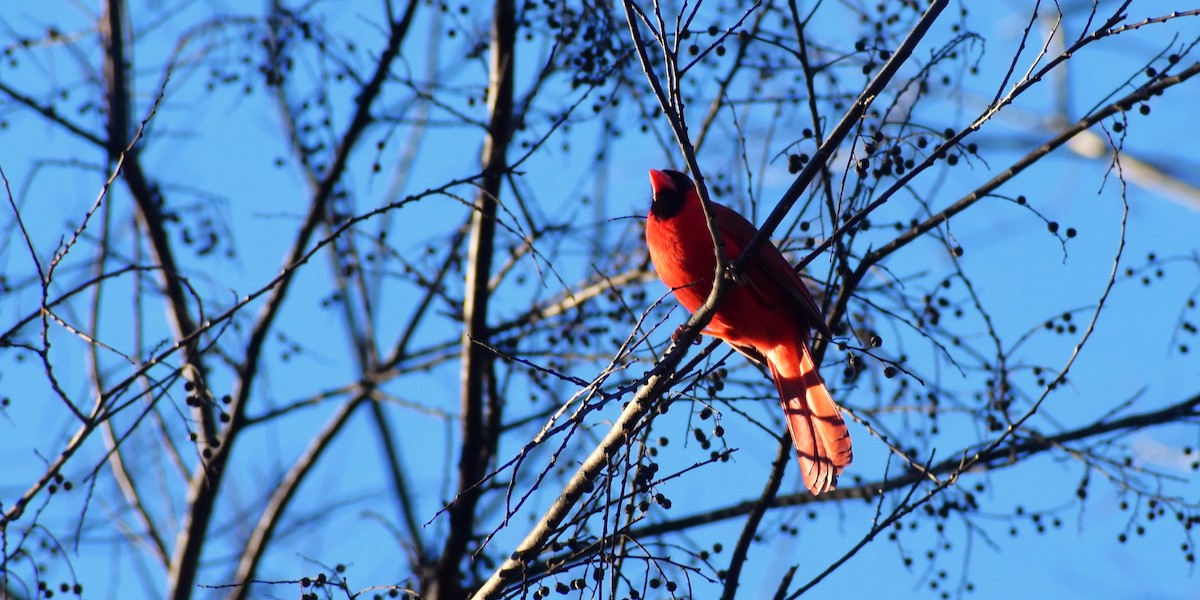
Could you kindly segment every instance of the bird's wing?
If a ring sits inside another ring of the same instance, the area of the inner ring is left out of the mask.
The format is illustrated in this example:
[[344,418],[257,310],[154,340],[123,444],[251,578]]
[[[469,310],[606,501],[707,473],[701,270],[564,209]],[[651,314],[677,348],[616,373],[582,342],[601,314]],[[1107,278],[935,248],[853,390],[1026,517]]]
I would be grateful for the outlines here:
[[[775,282],[794,300],[797,307],[810,326],[815,328],[827,337],[831,335],[815,299],[792,266],[774,245],[768,240],[759,246],[753,258],[745,264],[746,277],[752,288],[755,280],[754,272],[761,272]],[[717,203],[713,203],[719,226],[725,238],[728,255],[734,257],[740,255],[742,248],[757,234],[757,229],[747,220],[735,211]]]

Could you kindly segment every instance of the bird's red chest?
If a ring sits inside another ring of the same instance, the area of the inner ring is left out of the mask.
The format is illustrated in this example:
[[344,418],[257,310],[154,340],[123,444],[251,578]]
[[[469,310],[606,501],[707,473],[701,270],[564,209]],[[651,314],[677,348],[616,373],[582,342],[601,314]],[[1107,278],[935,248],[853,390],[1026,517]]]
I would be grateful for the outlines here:
[[712,241],[701,215],[699,222],[687,210],[668,220],[661,220],[651,214],[647,224],[647,241],[651,258],[662,281],[675,291],[680,300],[689,310],[694,311],[701,305],[711,290],[716,263]]
[[[693,313],[704,303],[712,289],[716,264],[712,240],[698,206],[693,210],[685,209],[670,219],[660,219],[651,214],[647,222],[647,241],[652,261],[662,281],[672,289],[679,302]],[[773,345],[776,340],[794,339],[798,334],[791,325],[794,320],[788,313],[790,309],[776,283],[769,281],[754,281],[752,275],[744,273],[741,282],[731,286],[723,298],[707,328],[708,333],[736,344]],[[745,241],[734,239],[722,229],[723,238],[728,261],[736,259]]]

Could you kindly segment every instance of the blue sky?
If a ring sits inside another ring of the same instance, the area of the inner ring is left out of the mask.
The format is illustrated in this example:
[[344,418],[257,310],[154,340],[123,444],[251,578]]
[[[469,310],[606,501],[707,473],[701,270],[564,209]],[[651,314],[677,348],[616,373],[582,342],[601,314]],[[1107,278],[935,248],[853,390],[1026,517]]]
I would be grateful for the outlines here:
[[[1071,502],[1083,469],[1058,452],[1016,468],[963,476],[961,486],[986,485],[970,526],[952,517],[940,535],[927,520],[895,542],[873,542],[812,592],[812,597],[931,597],[970,581],[976,597],[1139,598],[1200,598],[1194,571],[1184,560],[1180,544],[1194,544],[1170,518],[1132,523],[1112,485],[1096,480],[1084,505]],[[283,248],[303,209],[306,186],[295,168],[274,168],[275,158],[286,155],[275,110],[263,94],[203,93],[203,71],[171,81],[172,99],[156,117],[146,165],[159,179],[188,184],[168,190],[173,199],[228,222],[237,258],[207,260],[191,280],[205,296],[231,299],[252,291],[279,268]],[[999,191],[1010,197],[1023,193],[1045,218],[1078,230],[1065,249],[1036,216],[1012,203],[991,197],[951,222],[949,231],[966,251],[960,262],[1007,343],[1068,308],[1084,323],[1105,285],[1120,240],[1121,186],[1103,161],[1083,159],[1062,149]],[[1129,213],[1121,267],[1143,268],[1151,252],[1165,261],[1162,278],[1119,280],[1065,387],[1051,394],[1033,423],[1048,432],[1088,422],[1136,396],[1131,412],[1150,410],[1192,396],[1200,387],[1195,351],[1184,356],[1173,348],[1185,301],[1197,291],[1196,232],[1200,232],[1200,203],[1131,184],[1125,192]],[[347,563],[355,585],[394,582],[399,546],[373,529],[394,516],[380,490],[377,446],[365,423],[357,422],[336,443],[334,455],[363,461],[322,463],[307,486],[308,494],[285,526],[288,550],[270,555],[263,576],[285,578],[320,564]],[[636,221],[619,218],[644,214],[649,199],[645,169],[681,164],[647,135],[637,134],[632,109],[626,135],[613,139],[601,186],[590,164],[603,134],[594,120],[572,128],[570,151],[558,148],[559,138],[524,166],[520,185],[539,219],[564,219],[630,253],[642,252]],[[0,165],[23,202],[21,213],[44,260],[98,192],[99,172],[42,161],[67,156],[100,165],[100,153],[28,115],[7,111]],[[329,336],[332,314],[319,303],[328,292],[328,259],[320,258],[300,276],[285,322],[287,339],[273,341],[269,354],[279,358],[293,343],[304,348],[292,361],[274,360],[255,412],[342,384],[351,368],[343,338]],[[0,395],[15,399],[0,418],[0,485],[5,504],[20,494],[72,429],[38,384],[38,365],[0,354]],[[769,595],[788,566],[799,563],[796,581],[807,581],[860,539],[875,517],[874,505],[821,506],[814,522],[802,511],[773,511],[764,530],[795,524],[800,536],[772,536],[752,549],[753,572],[744,581],[748,598]],[[975,137],[984,159],[916,184],[940,206],[977,186],[1049,134],[1028,119],[1049,114],[1052,97],[1039,86]],[[1070,60],[1071,110],[1076,117],[1180,34],[1182,44],[1200,35],[1200,22],[1192,18],[1099,44]],[[403,180],[402,193],[413,193],[477,168],[479,136],[472,128],[448,127],[424,138],[411,172],[371,174],[366,149],[347,182],[363,209],[388,200],[393,181]],[[1196,185],[1200,156],[1190,107],[1200,88],[1191,80],[1153,103],[1150,116],[1129,115],[1125,150]],[[988,38],[978,74],[923,116],[943,127],[962,128],[993,94],[1024,24],[1025,14],[996,4],[972,8],[971,24]],[[758,490],[774,441],[748,431],[729,433],[735,461],[663,485],[678,518]],[[153,596],[161,574],[115,542],[103,523],[114,511],[101,497],[89,508],[95,535],[69,556],[78,576],[97,597]],[[255,505],[256,483],[278,477],[334,408],[323,406],[297,415],[284,429],[264,429],[241,440],[249,460],[237,470],[223,528]],[[437,233],[467,217],[456,200],[438,196],[366,225],[368,232],[386,226],[394,248],[422,267],[437,261],[421,254]],[[1181,479],[1164,491],[1197,503],[1197,479],[1181,449],[1200,446],[1195,424],[1141,432],[1124,439],[1143,463]],[[451,427],[442,413],[397,409],[392,415],[410,465],[454,460],[441,454]],[[888,272],[916,287],[934,286],[953,264],[944,246],[929,239],[888,260]],[[82,30],[91,17],[69,2],[45,2],[5,15],[0,39],[53,22],[65,31]],[[4,66],[0,78],[20,89],[46,90],[80,77],[79,62],[59,58]],[[456,397],[455,364],[407,378],[390,390],[401,404]],[[139,57],[150,65],[170,49],[181,22],[227,8],[192,4],[138,43]],[[685,466],[708,453],[685,441],[694,414],[676,409],[655,428],[679,441],[662,454],[663,465]],[[888,466],[886,449],[858,424],[851,424],[857,458],[849,474],[879,480]],[[326,27],[377,45],[372,5],[327,10]],[[377,327],[394,336],[415,303],[413,286],[392,282],[379,291],[387,303]],[[75,338],[57,329],[54,336],[70,392],[85,395],[86,358]],[[1065,364],[1078,336],[1038,335],[1018,355],[1054,368]],[[449,492],[440,470],[417,473],[426,530],[437,531],[435,513]],[[932,351],[900,324],[884,322],[885,350],[902,347],[918,367],[933,369]],[[563,281],[574,282],[591,274],[586,233],[551,249],[579,259],[554,264]],[[757,221],[791,181],[778,159],[756,177]],[[968,419],[949,415],[930,447],[940,458],[977,436]],[[762,120],[749,123],[748,162],[771,161],[789,135],[771,134]],[[562,286],[549,277],[544,285],[517,286],[497,304],[499,315],[513,314],[532,297],[552,297]],[[21,239],[7,236],[0,271],[28,276],[31,268]],[[714,525],[688,534],[688,542],[700,547],[723,541],[727,558],[736,530]],[[868,389],[846,390],[832,364],[825,375],[850,408],[874,406]],[[1,323],[38,305],[29,290],[0,300]],[[739,161],[737,144],[713,144],[701,152],[701,165]],[[128,349],[129,311],[106,312],[105,330]],[[380,163],[396,164],[407,149],[404,130],[389,136],[373,131],[387,142]],[[884,208],[873,221],[907,220],[920,212],[906,198]],[[50,503],[46,522],[72,523],[79,511],[75,500]],[[1133,2],[1131,20],[1171,12],[1167,2]],[[477,83],[483,65],[469,62],[463,70],[446,69],[450,82]],[[618,411],[608,408],[572,443],[587,444]],[[303,525],[330,502],[347,508],[320,528]],[[954,36],[947,19],[918,51],[920,57]],[[445,339],[448,316],[416,338],[418,348]],[[523,514],[492,543],[510,545],[526,532]],[[149,71],[138,80],[143,108],[149,103],[159,74]],[[1039,534],[1031,517],[1009,521],[1017,509],[1062,524]],[[603,188],[603,217],[574,200]],[[980,376],[942,372],[945,385],[970,388]],[[677,309],[653,338],[659,349],[684,314]],[[91,446],[72,477],[81,478],[103,455]],[[147,468],[163,467],[159,448],[139,447]],[[516,269],[536,283],[545,266],[524,260]],[[762,420],[773,418],[773,401],[745,409]],[[130,217],[126,195],[116,190],[117,219]],[[569,365],[570,374],[590,379],[596,364]],[[345,98],[333,98],[334,119],[344,119],[349,108]],[[402,64],[417,73],[425,56],[415,50]],[[110,298],[128,298],[127,283],[114,282]],[[1140,525],[1148,531],[1117,544],[1118,535]],[[216,390],[230,386],[227,371],[211,383]],[[518,65],[518,80],[533,73],[533,62]],[[179,494],[155,509],[171,514]],[[801,489],[792,472],[784,491]],[[828,26],[855,27],[832,16]],[[666,291],[653,283],[648,300]],[[576,390],[558,383],[564,399]],[[434,408],[453,412],[452,399]]]

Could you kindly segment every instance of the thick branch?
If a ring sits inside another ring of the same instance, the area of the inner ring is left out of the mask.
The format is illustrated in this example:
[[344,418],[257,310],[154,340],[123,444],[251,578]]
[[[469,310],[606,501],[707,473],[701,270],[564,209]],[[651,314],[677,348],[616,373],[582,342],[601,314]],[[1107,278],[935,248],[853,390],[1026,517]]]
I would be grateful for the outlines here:
[[189,486],[188,502],[190,509],[182,523],[171,565],[168,585],[170,597],[178,600],[190,597],[195,580],[206,535],[233,443],[244,424],[246,407],[260,364],[262,350],[298,270],[291,267],[305,261],[310,254],[309,245],[315,232],[325,215],[336,186],[346,171],[349,159],[366,129],[372,123],[371,108],[379,96],[408,31],[418,5],[417,0],[410,0],[401,19],[390,23],[389,37],[372,77],[357,97],[355,112],[339,144],[326,175],[315,193],[280,276],[274,280],[275,286],[252,329],[238,376],[232,407],[232,418],[224,439],[205,469],[198,469]]
[[437,569],[431,597],[441,600],[463,598],[461,566],[475,529],[476,507],[482,492],[479,482],[485,477],[494,456],[498,433],[491,424],[499,422],[500,404],[493,400],[497,392],[488,385],[494,357],[490,350],[490,334],[488,330],[489,281],[492,267],[500,189],[507,170],[507,152],[513,129],[513,75],[515,56],[516,7],[514,0],[498,0],[494,7],[490,53],[488,103],[490,113],[488,131],[483,150],[483,183],[478,195],[471,225],[464,304],[464,329],[461,341],[462,370],[461,411],[461,451],[458,467],[458,495],[448,509],[449,529]]
[[[155,261],[162,268],[159,272],[167,304],[167,312],[176,340],[190,340],[184,348],[184,362],[192,367],[196,376],[195,386],[202,386],[208,374],[197,350],[199,341],[194,335],[197,331],[168,234],[162,208],[164,202],[161,194],[142,170],[138,148],[132,137],[131,125],[133,109],[129,78],[133,68],[132,59],[125,44],[127,15],[126,0],[108,0],[102,30],[105,46],[105,61],[106,97],[108,106],[107,151],[109,160],[115,163],[123,160],[122,176],[136,204],[138,221],[146,233]],[[201,428],[200,447],[205,448],[215,446],[217,437],[215,412],[212,403],[201,401],[194,404],[194,414]],[[197,398],[205,398],[201,390],[197,390]]]

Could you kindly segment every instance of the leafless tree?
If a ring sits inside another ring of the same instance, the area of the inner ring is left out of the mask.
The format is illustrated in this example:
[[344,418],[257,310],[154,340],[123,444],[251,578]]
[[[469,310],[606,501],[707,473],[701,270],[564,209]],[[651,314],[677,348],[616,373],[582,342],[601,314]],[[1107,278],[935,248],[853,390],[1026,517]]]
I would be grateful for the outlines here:
[[[1159,431],[1200,432],[1200,388],[1169,386],[1136,372],[1077,410],[1078,381],[1115,368],[1087,364],[1099,334],[1142,327],[1112,307],[1117,298],[1170,277],[1191,291],[1157,295],[1155,312],[1174,315],[1154,351],[1184,361],[1197,331],[1198,257],[1193,247],[1132,259],[1126,245],[1139,223],[1131,206],[1163,195],[1200,205],[1189,149],[1164,162],[1137,133],[1192,109],[1199,10],[1157,13],[1148,1],[1038,3],[980,9],[948,2],[565,2],[275,1],[249,10],[194,0],[102,1],[97,9],[52,1],[0,17],[5,42],[0,84],[1,167],[7,202],[0,257],[0,404],[2,597],[124,596],[523,598],[759,597],[750,577],[792,599],[815,587],[872,543],[894,543],[905,566],[915,561],[905,536],[938,539],[926,562],[969,564],[971,542],[1021,527],[1054,528],[1098,494],[1119,498],[1130,519],[1115,544],[1155,519],[1177,524],[1185,570],[1195,562],[1191,528],[1200,521],[1196,458],[1191,447],[1167,447],[1180,470],[1136,450],[1136,435]],[[754,366],[700,332],[735,277],[722,278],[703,309],[687,317],[657,282],[643,246],[641,217],[649,207],[645,167],[689,170],[703,198],[732,204],[786,251],[817,292],[833,335],[814,346],[830,389],[852,419],[857,460],[834,491],[814,497],[797,484],[790,440],[774,413],[774,388]],[[1104,205],[1105,242],[1072,253],[1089,233],[1067,223],[1043,186],[1064,161],[1084,166],[1071,191]],[[815,543],[784,572],[772,572],[756,543],[799,536],[808,519],[848,524],[837,543]],[[992,495],[1004,473],[1036,473],[1038,457],[1053,457],[1073,479],[1066,487],[1003,490],[1040,508],[1007,513]],[[1026,266],[1067,262],[1088,274],[1066,294],[1041,293],[1021,275]],[[991,250],[971,232],[998,226],[1025,241]],[[944,598],[973,589],[969,566],[958,584],[918,573]],[[999,281],[1029,303],[1014,310],[994,290]],[[1006,34],[991,21],[1000,13],[1020,24]]]

